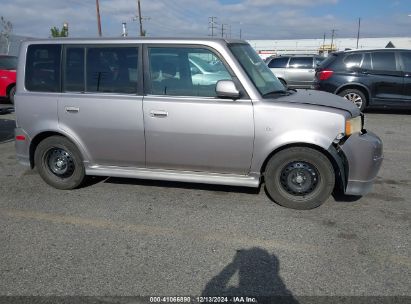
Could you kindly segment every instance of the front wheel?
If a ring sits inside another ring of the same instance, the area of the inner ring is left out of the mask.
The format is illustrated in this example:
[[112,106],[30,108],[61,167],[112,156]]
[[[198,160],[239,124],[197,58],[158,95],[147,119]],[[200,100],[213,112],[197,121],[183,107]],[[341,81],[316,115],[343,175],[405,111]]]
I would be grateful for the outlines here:
[[339,93],[338,95],[346,99],[356,105],[360,110],[362,113],[366,108],[367,104],[367,100],[365,95],[362,91],[355,89],[346,89]]
[[324,154],[314,149],[302,147],[295,147],[280,151],[273,156],[268,162],[265,173],[265,186],[268,193],[275,202],[282,206],[294,209],[306,210],[316,208],[325,202],[330,196],[334,188],[335,182],[335,176],[332,164]]
[[61,136],[51,136],[40,142],[35,151],[34,161],[40,175],[46,183],[58,189],[67,190],[77,188],[83,181],[85,177],[85,170],[80,152],[74,144],[66,138]]

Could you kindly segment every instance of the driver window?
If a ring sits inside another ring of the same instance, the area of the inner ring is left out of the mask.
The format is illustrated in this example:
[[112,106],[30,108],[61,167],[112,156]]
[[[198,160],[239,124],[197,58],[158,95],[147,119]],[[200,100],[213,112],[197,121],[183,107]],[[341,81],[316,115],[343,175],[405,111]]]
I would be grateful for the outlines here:
[[149,55],[151,94],[159,95],[190,96],[217,97],[215,92],[216,84],[219,80],[232,80],[232,77],[220,59],[208,49],[196,48],[165,48],[153,47],[149,49]]

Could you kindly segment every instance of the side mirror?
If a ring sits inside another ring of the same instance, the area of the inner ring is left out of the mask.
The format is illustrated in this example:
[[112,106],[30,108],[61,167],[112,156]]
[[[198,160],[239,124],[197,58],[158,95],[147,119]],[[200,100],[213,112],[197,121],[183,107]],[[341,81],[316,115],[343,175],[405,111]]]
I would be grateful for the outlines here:
[[216,85],[216,91],[217,97],[224,98],[228,98],[237,99],[240,97],[240,93],[235,84],[232,80],[219,80]]

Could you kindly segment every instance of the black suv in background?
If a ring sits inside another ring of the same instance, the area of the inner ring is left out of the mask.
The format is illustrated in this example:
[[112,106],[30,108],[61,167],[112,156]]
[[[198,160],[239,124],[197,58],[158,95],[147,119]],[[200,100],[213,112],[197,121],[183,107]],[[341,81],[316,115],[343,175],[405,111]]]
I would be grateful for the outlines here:
[[369,107],[400,108],[411,108],[411,50],[397,49],[378,49],[374,50],[360,50],[340,52],[333,53],[317,67],[314,82],[314,89],[330,92],[339,95],[356,104],[362,111]]

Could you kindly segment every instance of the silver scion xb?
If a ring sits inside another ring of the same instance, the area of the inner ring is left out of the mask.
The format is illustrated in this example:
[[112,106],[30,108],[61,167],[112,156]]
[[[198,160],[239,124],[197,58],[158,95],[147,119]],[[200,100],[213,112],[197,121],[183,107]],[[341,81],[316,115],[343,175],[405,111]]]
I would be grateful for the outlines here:
[[[18,160],[23,164],[37,169],[44,181],[57,189],[72,189],[80,186],[86,175],[109,176],[255,187],[264,182],[267,191],[272,200],[283,206],[298,209],[315,208],[327,200],[334,189],[349,195],[361,196],[370,191],[382,162],[382,142],[376,135],[364,129],[364,119],[358,108],[339,97],[328,93],[306,90],[287,90],[246,42],[240,40],[147,38],[143,39],[59,39],[25,41],[21,47],[18,69],[17,91],[15,96],[16,112],[16,148]],[[200,63],[208,68],[206,73],[201,73],[198,68],[193,68],[193,63]]]

